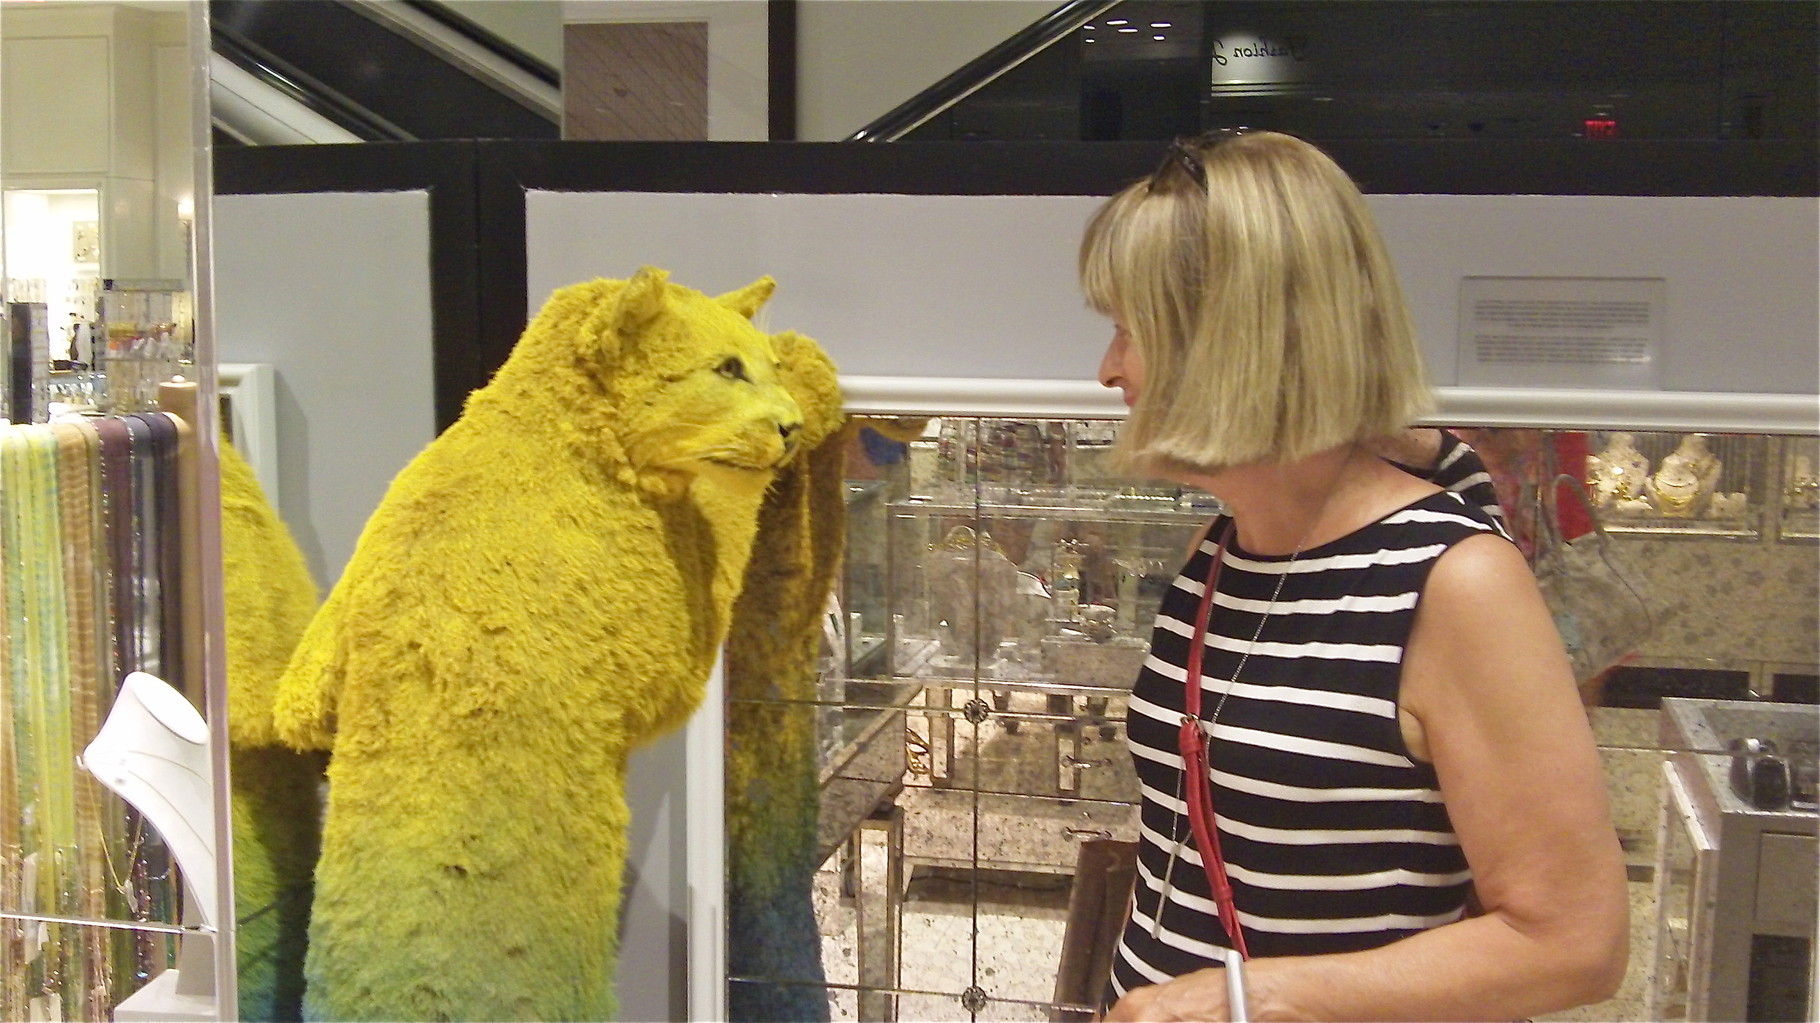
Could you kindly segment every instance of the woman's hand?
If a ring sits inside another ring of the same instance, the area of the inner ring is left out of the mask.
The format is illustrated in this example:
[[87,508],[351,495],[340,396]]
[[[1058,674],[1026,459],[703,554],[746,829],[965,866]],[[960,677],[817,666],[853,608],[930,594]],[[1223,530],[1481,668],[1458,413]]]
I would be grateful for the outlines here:
[[1146,1023],[1175,1023],[1180,1020],[1207,1023],[1228,1020],[1227,983],[1224,968],[1207,968],[1188,974],[1168,982],[1134,989],[1121,998],[1103,1018],[1107,1021],[1142,1021]]

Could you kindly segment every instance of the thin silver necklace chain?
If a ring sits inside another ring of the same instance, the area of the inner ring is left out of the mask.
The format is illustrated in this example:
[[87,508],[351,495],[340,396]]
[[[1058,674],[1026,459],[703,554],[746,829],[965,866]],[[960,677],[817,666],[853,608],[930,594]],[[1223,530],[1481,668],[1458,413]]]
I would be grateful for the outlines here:
[[[1205,721],[1205,729],[1209,739],[1222,711],[1253,651],[1258,643],[1296,561],[1302,551],[1302,546],[1298,545],[1277,579],[1271,596],[1261,617],[1257,627],[1223,689],[1212,713]],[[1209,619],[1212,613],[1212,600],[1209,602]],[[1308,535],[1312,537],[1312,526]],[[1212,599],[1217,600],[1217,594]]]
[[[1300,539],[1278,577],[1257,627],[1223,689],[1212,713],[1198,725],[1204,730],[1210,750],[1213,731],[1223,709],[1276,607],[1288,577],[1322,520],[1343,475],[1357,450],[1356,444],[1348,452],[1308,528]],[[1180,833],[1181,820],[1186,817],[1185,792],[1187,765],[1185,760],[1178,774],[1175,801],[1184,808],[1171,823],[1171,851],[1163,879],[1163,885],[1151,928],[1152,939],[1160,938],[1164,915],[1173,891],[1172,880],[1174,867],[1185,847],[1186,837]],[[1202,630],[1209,626],[1218,590],[1208,598],[1207,623],[1196,623]],[[1219,543],[1212,557],[1223,559],[1225,546]],[[1217,586],[1217,569],[1216,565],[1207,584]],[[1185,679],[1185,683],[1200,684],[1198,679]]]
[[[1274,610],[1294,565],[1314,535],[1357,449],[1355,444],[1348,451],[1327,490],[1313,520],[1298,542],[1278,577],[1257,627],[1230,676],[1211,715],[1205,719],[1204,726],[1209,741],[1225,704],[1234,689]],[[1204,629],[1209,626],[1217,591],[1208,601],[1208,623],[1200,623]],[[1215,551],[1215,557],[1223,557],[1223,548]]]

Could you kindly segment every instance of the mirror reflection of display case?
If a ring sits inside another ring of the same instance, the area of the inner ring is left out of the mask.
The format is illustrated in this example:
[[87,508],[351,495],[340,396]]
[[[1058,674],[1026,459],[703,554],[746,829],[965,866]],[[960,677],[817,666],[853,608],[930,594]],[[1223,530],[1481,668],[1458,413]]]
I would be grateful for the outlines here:
[[[847,455],[848,547],[817,704],[823,782],[815,905],[825,974],[821,978],[733,978],[733,984],[780,981],[823,986],[834,1019],[1080,1019],[1092,1007],[1060,995],[1059,973],[1081,914],[1077,871],[1095,840],[1134,838],[1138,789],[1124,735],[1125,699],[1147,651],[1151,620],[1198,530],[1218,508],[1208,495],[1123,477],[1112,460],[1115,419],[963,417],[858,420]],[[1673,680],[1688,666],[1738,666],[1740,703],[1771,698],[1767,679],[1812,674],[1819,568],[1806,550],[1781,543],[1800,528],[1779,497],[1784,469],[1814,438],[1714,432],[1699,439],[1722,466],[1709,493],[1743,496],[1717,516],[1633,515],[1600,511],[1638,579],[1680,610],[1641,650],[1638,670]],[[1654,702],[1616,686],[1609,704],[1589,706],[1632,883],[1633,957],[1623,988],[1612,1001],[1545,1018],[1565,1020],[1683,1018],[1689,986],[1708,984],[1711,964],[1688,939],[1698,833],[1665,829],[1663,771],[1676,749],[1722,740],[1662,733]],[[1609,451],[1620,438],[1650,461],[1649,481],[1673,453],[1696,454],[1692,430],[1629,433],[1478,429],[1458,431],[1484,453],[1506,503],[1534,503],[1550,456]],[[1791,764],[1813,775],[1814,751],[1789,750]],[[1596,463],[1588,461],[1588,502],[1601,505]],[[1765,983],[1806,991],[1785,971]]]
[[5,410],[15,422],[48,418],[51,404],[66,404],[72,395],[52,392],[54,378],[58,392],[70,391],[68,377],[78,362],[85,370],[93,365],[100,292],[99,238],[100,192],[94,188],[8,188],[4,190],[6,305],[11,326]]
[[[858,429],[848,463],[855,502],[841,599],[849,660],[826,691],[850,708],[889,704],[890,729],[878,738],[906,750],[888,815],[871,808],[860,836],[884,830],[897,860],[877,878],[867,873],[868,847],[862,840],[831,847],[829,891],[852,893],[829,904],[822,917],[823,933],[854,942],[852,961],[829,961],[829,982],[857,988],[833,993],[837,1011],[867,1018],[949,1018],[975,1004],[980,1018],[1048,1018],[1072,873],[1083,841],[1134,837],[1136,782],[1121,740],[1124,699],[1147,648],[1148,623],[1210,501],[1172,488],[1132,486],[1109,465],[1116,425],[1104,421],[961,418],[928,420],[911,440],[894,440],[871,428]],[[1014,969],[989,954],[931,957],[926,949],[949,922],[970,913],[984,934],[1031,930],[1049,969]],[[895,877],[904,886],[895,898],[871,894]],[[865,922],[888,914],[882,930]]]

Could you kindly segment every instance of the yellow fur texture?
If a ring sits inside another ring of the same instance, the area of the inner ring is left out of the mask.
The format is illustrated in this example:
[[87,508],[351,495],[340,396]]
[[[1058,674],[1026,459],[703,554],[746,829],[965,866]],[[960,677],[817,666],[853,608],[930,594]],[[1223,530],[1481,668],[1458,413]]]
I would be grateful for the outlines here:
[[318,591],[301,551],[266,497],[249,465],[229,443],[220,447],[222,539],[232,793],[231,798],[240,1019],[252,1023],[300,1018],[311,876],[318,852],[322,753],[297,753],[277,745],[272,725],[272,699],[291,652],[317,607]]
[[[769,491],[759,517],[759,539],[749,562],[726,647],[727,718],[726,809],[727,839],[728,970],[736,977],[785,979],[781,985],[743,979],[728,985],[729,1021],[829,1019],[821,955],[821,939],[813,908],[820,787],[816,721],[822,712],[815,702],[827,604],[844,554],[846,517],[844,468],[849,436],[836,415],[827,422],[826,436],[793,462]],[[826,406],[831,413],[839,409],[837,393]]]
[[319,595],[305,559],[288,530],[267,499],[251,467],[230,444],[222,442],[219,459],[222,509],[224,600],[229,612],[226,645],[230,715],[228,732],[234,746],[266,746],[279,744],[273,725],[273,705],[279,679],[291,653],[318,606]]
[[332,747],[329,802],[311,931],[305,1013],[313,1018],[413,1020],[610,1019],[627,822],[623,777],[630,748],[682,722],[699,703],[751,550],[758,509],[778,465],[794,455],[803,414],[779,377],[780,346],[748,321],[773,288],[769,279],[716,299],[674,284],[649,267],[627,281],[597,281],[556,291],[490,384],[471,396],[462,417],[403,470],[368,523],[349,565],[291,661],[276,704],[278,734],[297,747]]

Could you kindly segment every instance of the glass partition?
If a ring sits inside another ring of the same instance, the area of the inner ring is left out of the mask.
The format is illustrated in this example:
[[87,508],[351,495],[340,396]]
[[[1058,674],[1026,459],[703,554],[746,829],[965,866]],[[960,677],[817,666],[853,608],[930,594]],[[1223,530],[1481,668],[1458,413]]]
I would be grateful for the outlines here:
[[[819,963],[733,975],[732,988],[784,990],[839,1019],[1084,1020],[1104,981],[1106,938],[1123,918],[1126,888],[1108,892],[1106,867],[1119,841],[1135,838],[1138,788],[1124,734],[1125,700],[1147,649],[1151,619],[1198,529],[1215,509],[1206,495],[1120,479],[1108,466],[1114,421],[967,418],[857,421],[848,457],[849,546],[816,700],[796,712],[815,715],[822,790],[812,907],[820,939]],[[1808,1019],[1815,912],[1816,643],[1820,580],[1808,513],[1813,437],[1458,429],[1486,458],[1518,542],[1533,551],[1544,480],[1569,473],[1603,524],[1626,578],[1664,612],[1628,660],[1581,691],[1602,755],[1632,895],[1632,956],[1618,996],[1550,1019]],[[793,812],[782,805],[729,807],[738,815]]]

